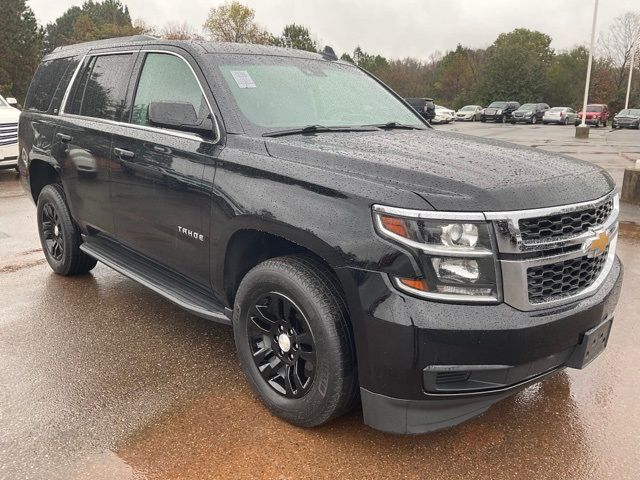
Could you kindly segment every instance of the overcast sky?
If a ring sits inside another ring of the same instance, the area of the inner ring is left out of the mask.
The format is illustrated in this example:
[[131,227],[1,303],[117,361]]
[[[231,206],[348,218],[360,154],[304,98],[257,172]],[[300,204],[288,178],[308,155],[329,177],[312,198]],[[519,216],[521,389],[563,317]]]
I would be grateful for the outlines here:
[[[472,47],[487,47],[498,34],[519,27],[539,30],[552,36],[554,49],[566,49],[578,44],[587,44],[590,32],[594,0],[240,0],[255,10],[257,22],[274,34],[280,33],[285,24],[296,23],[306,25],[322,45],[329,44],[339,53],[351,51],[358,45],[367,51],[394,58],[409,56],[426,59],[434,52],[452,49],[459,43]],[[187,22],[200,28],[210,8],[224,2],[216,0],[122,0],[128,5],[133,19],[142,18],[147,24],[161,26],[169,22]],[[27,0],[41,23],[53,21],[70,6],[83,4],[83,0]],[[640,11],[640,0],[601,0],[598,29],[603,31],[614,18],[630,10]]]

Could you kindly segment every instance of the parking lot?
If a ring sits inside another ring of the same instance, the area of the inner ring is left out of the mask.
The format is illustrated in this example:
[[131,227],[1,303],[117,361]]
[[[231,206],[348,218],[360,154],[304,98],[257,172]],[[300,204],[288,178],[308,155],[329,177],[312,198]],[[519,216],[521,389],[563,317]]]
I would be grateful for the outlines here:
[[[622,238],[618,248],[627,273],[610,343],[603,355],[584,371],[566,370],[499,403],[480,418],[454,428],[426,436],[406,437],[387,435],[363,426],[360,410],[318,429],[297,429],[270,415],[251,392],[236,361],[231,330],[187,314],[142,286],[100,264],[90,275],[66,278],[53,275],[41,253],[35,223],[35,207],[22,191],[13,172],[0,171],[0,462],[0,479],[49,479],[356,478],[443,478],[638,479],[640,433],[639,386],[631,377],[640,362],[638,311],[640,307],[640,242]],[[590,141],[576,141],[571,127],[498,125],[475,123],[457,123],[436,128],[512,141],[582,158],[605,167],[620,184],[623,170],[640,157],[640,132],[629,130],[592,129]],[[637,215],[637,206],[627,214]]]

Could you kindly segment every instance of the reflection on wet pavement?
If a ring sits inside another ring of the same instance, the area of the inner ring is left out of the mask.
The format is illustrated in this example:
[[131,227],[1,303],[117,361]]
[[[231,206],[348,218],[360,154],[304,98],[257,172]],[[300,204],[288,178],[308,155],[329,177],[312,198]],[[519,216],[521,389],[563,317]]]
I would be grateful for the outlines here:
[[567,479],[638,478],[640,432],[639,387],[632,377],[640,363],[638,312],[640,308],[640,242],[624,240],[618,244],[627,273],[610,343],[605,353],[584,371],[566,370],[492,407],[484,416],[452,429],[418,437],[390,436],[364,427],[359,410],[324,427],[308,430],[293,427],[270,415],[252,394],[238,367],[230,330],[189,315],[149,291],[100,264],[92,274],[73,278],[56,277],[41,260],[34,226],[15,221],[33,210],[26,197],[5,198],[0,206],[0,231],[12,230],[10,239],[0,240],[0,294],[0,479],[170,479],[247,478],[284,479],[312,478],[514,478]]

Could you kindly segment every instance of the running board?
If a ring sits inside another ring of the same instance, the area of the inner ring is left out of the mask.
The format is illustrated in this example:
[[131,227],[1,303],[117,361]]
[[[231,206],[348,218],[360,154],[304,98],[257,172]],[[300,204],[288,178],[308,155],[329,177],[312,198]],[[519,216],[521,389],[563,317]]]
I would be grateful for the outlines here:
[[192,285],[190,281],[170,271],[111,241],[100,236],[83,236],[84,241],[80,247],[83,252],[131,279],[147,287],[187,311],[203,318],[231,326],[231,320],[225,313],[225,307],[217,302],[196,285]]

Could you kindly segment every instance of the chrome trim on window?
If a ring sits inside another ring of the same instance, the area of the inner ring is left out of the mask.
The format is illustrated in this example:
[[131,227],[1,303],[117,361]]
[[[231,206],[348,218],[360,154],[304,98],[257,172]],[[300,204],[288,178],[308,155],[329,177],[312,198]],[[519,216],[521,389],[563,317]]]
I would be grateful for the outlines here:
[[[141,48],[137,50],[116,51],[104,52],[91,52],[83,56],[72,77],[68,85],[59,110],[59,115],[69,117],[100,122],[122,126],[171,135],[176,137],[189,139],[217,144],[221,138],[221,134],[217,118],[206,95],[201,83],[195,71],[188,61],[181,55],[175,52],[163,50],[145,50]],[[87,57],[126,54],[134,54],[136,53],[151,53],[168,54],[178,57],[186,63],[197,82],[211,115],[214,126],[215,136],[213,139],[207,139],[191,133],[176,130],[139,125],[131,123],[65,113],[65,110],[69,95],[74,84],[78,74],[84,65]]]

